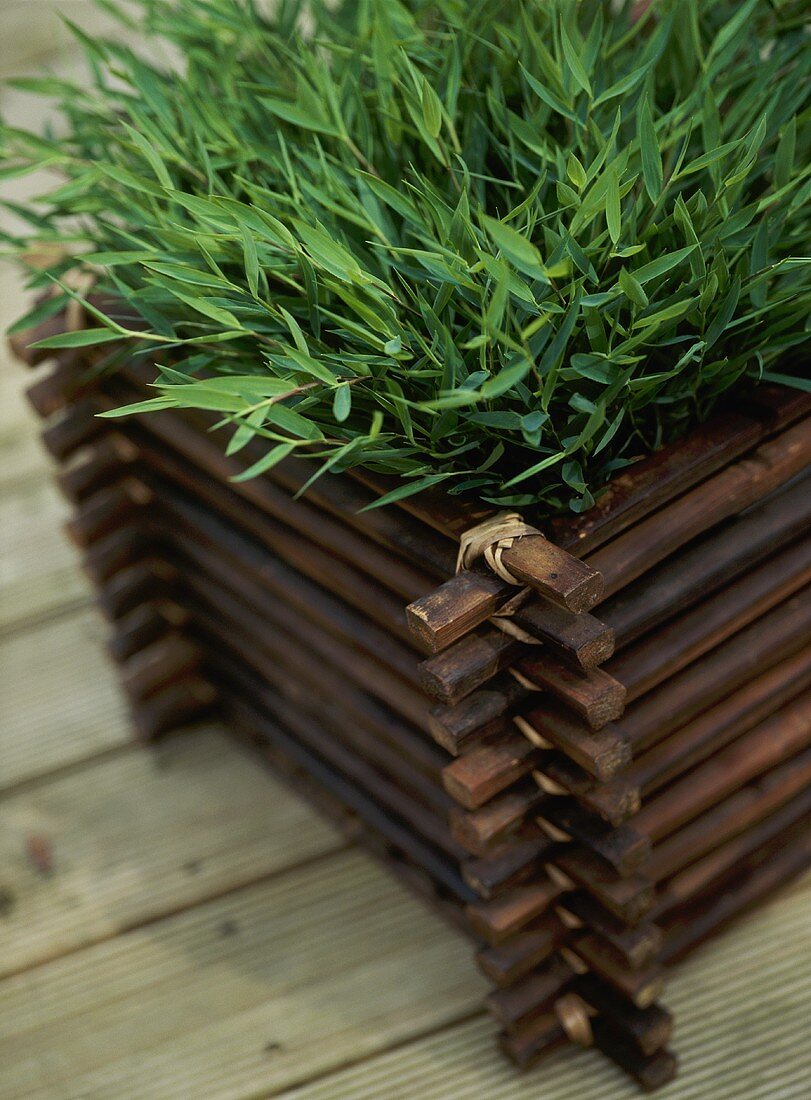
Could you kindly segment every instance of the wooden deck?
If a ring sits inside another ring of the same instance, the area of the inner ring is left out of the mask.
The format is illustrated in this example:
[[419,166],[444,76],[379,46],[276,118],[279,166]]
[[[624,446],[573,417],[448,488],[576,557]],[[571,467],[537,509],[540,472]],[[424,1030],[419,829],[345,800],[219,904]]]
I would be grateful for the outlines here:
[[[468,945],[238,748],[215,723],[148,750],[131,744],[124,703],[100,645],[105,631],[73,552],[59,530],[67,510],[55,490],[22,395],[25,373],[0,355],[0,1020],[0,1100],[172,1100],[257,1100],[264,1097],[450,1100],[632,1098],[638,1095],[620,1074],[593,1052],[566,1051],[529,1076],[519,1077],[497,1054]],[[807,1098],[811,1076],[811,879],[804,880],[693,959],[674,979],[668,1000],[679,1018],[676,1045],[684,1061],[680,1080],[661,1094],[663,1100]],[[15,317],[22,305],[12,270],[0,267],[0,325]]]

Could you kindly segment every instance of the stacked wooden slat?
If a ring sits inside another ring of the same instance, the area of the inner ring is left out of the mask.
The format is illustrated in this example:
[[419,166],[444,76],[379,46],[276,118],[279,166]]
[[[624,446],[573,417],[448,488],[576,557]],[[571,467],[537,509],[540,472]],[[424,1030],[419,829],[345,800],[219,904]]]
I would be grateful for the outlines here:
[[28,393],[44,420],[44,443],[60,464],[59,485],[76,506],[69,527],[112,625],[110,652],[119,663],[141,737],[153,737],[217,703],[262,754],[473,938],[478,965],[495,987],[488,1001],[508,1053],[523,1067],[568,1039],[597,1045],[649,1088],[673,1076],[669,1015],[659,1002],[666,969],[738,912],[766,896],[811,861],[811,640],[810,400],[791,391],[761,386],[680,443],[632,466],[583,517],[560,517],[499,547],[497,573],[483,558],[456,572],[457,544],[470,529],[494,519],[490,510],[427,494],[387,509],[362,511],[386,485],[373,477],[326,476],[296,499],[312,468],[291,460],[253,481],[232,480],[262,452],[260,443],[228,458],[207,414],[166,411],[109,422],[96,413],[143,398],[154,372],[125,354],[107,371],[101,356],[88,348],[47,366]]

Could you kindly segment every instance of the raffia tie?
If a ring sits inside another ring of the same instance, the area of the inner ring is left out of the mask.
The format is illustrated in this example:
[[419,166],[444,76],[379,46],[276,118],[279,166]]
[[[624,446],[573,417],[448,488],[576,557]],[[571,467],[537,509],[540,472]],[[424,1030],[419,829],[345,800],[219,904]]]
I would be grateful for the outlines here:
[[461,536],[456,566],[457,573],[470,567],[478,557],[482,557],[499,576],[508,583],[519,586],[519,590],[513,597],[500,607],[498,614],[490,618],[490,624],[502,632],[526,644],[540,646],[542,641],[513,622],[512,617],[526,601],[532,591],[516,579],[503,564],[501,553],[513,545],[516,539],[528,534],[543,535],[537,529],[526,524],[518,513],[504,512],[470,529]]
[[529,535],[537,535],[542,534],[536,528],[525,523],[519,513],[509,512],[502,512],[464,532],[461,537],[456,569],[457,573],[470,567],[478,558],[483,557],[492,570],[502,579],[510,584],[522,587],[522,582],[511,574],[502,561],[502,553],[513,546],[516,539]]
[[596,1011],[575,993],[566,993],[555,1002],[554,1009],[560,1023],[570,1040],[584,1047],[590,1047],[593,1043],[593,1034],[590,1019],[596,1015]]

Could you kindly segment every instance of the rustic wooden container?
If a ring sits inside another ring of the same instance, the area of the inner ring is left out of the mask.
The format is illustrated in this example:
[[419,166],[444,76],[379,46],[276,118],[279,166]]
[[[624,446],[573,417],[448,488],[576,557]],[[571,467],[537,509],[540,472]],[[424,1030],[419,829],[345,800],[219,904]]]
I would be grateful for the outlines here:
[[[142,398],[151,373],[126,357],[107,373],[92,349],[45,364],[28,393],[44,420],[43,441],[60,465],[59,485],[76,506],[69,528],[111,624],[110,652],[119,664],[139,735],[149,739],[218,705],[239,735],[472,938],[477,963],[495,987],[488,1000],[506,1052],[523,1067],[566,1040],[597,1045],[648,1089],[672,1078],[671,1017],[659,1002],[668,966],[811,862],[811,678],[810,397],[769,386],[743,393],[688,439],[632,466],[581,517],[556,517],[457,570],[459,540],[492,517],[485,509],[430,494],[373,512],[360,511],[384,486],[370,475],[324,477],[301,499],[295,498],[311,468],[291,460],[253,481],[231,479],[257,456],[255,448],[228,459],[205,414],[162,412],[110,422],[95,414]],[[17,348],[36,367],[39,355]]]

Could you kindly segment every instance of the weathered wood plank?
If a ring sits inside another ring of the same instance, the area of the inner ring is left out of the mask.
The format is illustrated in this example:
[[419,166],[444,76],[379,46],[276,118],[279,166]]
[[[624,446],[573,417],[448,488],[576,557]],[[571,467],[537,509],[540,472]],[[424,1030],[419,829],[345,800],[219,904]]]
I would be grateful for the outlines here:
[[136,748],[121,756],[89,763],[82,769],[23,790],[0,802],[0,865],[6,912],[0,924],[0,974],[12,973],[214,896],[343,845],[340,835],[247,756],[214,725],[170,740],[151,752]]
[[124,698],[118,686],[114,668],[101,647],[107,628],[96,611],[85,609],[50,622],[18,632],[0,642],[0,790],[125,743],[131,738],[131,728]]
[[2,589],[0,600],[0,632],[5,633],[29,622],[41,619],[60,609],[92,597],[89,583],[78,567],[79,555],[60,529],[69,514],[69,507],[50,482],[36,480],[24,482],[5,491],[0,499],[0,582]]
[[[0,339],[0,493],[27,479],[44,479],[51,475],[52,464],[44,449],[39,442],[34,416],[22,394],[26,377],[21,366],[10,361]],[[3,311],[3,319],[0,323],[4,323],[7,312]],[[0,288],[4,284],[0,278]]]
[[[811,876],[783,892],[778,900],[741,922],[677,971],[668,986],[668,1002],[677,1018],[681,1070],[678,1081],[665,1092],[676,1100],[740,1100],[804,1099],[811,1074],[811,1048],[807,1042],[808,1007],[811,997],[811,929],[807,911],[811,900]],[[603,1100],[637,1100],[640,1091],[597,1053],[570,1048],[550,1057],[539,1070],[521,1077],[503,1060],[493,1055],[491,1021],[479,1018],[424,1038],[284,1093],[286,1100],[335,1100],[338,1096],[361,1100],[395,1097],[399,1100],[537,1100],[570,1100],[592,1095]]]
[[480,1005],[485,983],[470,964],[468,945],[359,852],[347,852],[296,870],[51,963],[0,983],[0,1052],[4,1099],[91,1098],[247,1098],[272,1094],[361,1057],[466,1017]]

